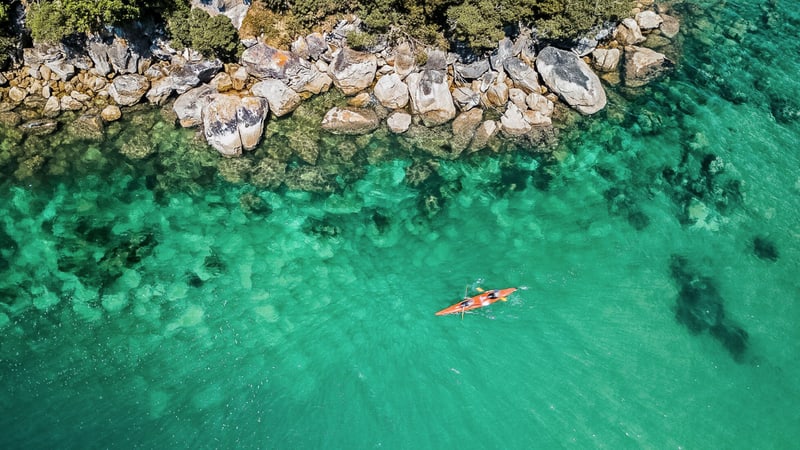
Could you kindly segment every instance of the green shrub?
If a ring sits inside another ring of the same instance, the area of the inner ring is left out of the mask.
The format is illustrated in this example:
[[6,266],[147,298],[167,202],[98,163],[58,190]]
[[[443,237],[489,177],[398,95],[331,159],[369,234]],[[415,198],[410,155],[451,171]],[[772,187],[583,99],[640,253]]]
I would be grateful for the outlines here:
[[189,47],[198,51],[209,57],[216,57],[227,62],[236,60],[240,54],[242,49],[238,39],[238,35],[229,18],[223,15],[211,16],[205,11],[199,8],[195,8],[190,10],[180,9],[173,14],[168,21],[168,27],[174,41],[178,46]]
[[365,50],[375,46],[378,42],[377,36],[373,34],[368,33],[359,31],[355,31],[347,34],[346,38],[348,46],[354,49],[361,50]]
[[39,3],[31,4],[27,14],[26,24],[29,29],[34,40],[39,41],[56,42],[60,40],[71,32],[66,25],[66,16],[63,10],[57,2],[43,2]]
[[473,49],[485,49],[492,48],[505,36],[502,27],[503,20],[494,4],[491,0],[470,1],[449,8],[447,12],[447,21],[454,38],[464,42]]
[[130,1],[122,0],[53,0],[51,1],[41,1],[29,4],[26,23],[34,39],[42,41],[57,41],[68,35],[75,33],[85,33],[98,30],[106,25],[111,25],[131,19],[137,16],[139,11],[138,7]]

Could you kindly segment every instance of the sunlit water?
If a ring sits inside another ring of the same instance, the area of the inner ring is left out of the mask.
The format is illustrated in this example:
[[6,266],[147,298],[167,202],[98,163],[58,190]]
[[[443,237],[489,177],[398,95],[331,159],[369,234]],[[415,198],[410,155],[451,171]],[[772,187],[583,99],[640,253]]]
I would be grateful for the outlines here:
[[[609,109],[562,135],[562,146],[553,158],[488,154],[440,163],[437,176],[414,188],[405,181],[409,160],[399,157],[371,165],[360,179],[331,195],[267,190],[212,178],[169,192],[153,188],[155,177],[193,168],[168,167],[163,161],[182,150],[165,146],[146,163],[117,156],[118,141],[71,149],[77,162],[62,174],[22,182],[6,174],[0,189],[0,383],[0,447],[5,448],[737,448],[793,448],[800,436],[800,304],[800,192],[798,42],[800,20],[792,3],[684,4],[683,57],[668,78],[633,93],[612,89]],[[478,287],[524,287],[504,302],[461,316],[437,317],[433,314]]]

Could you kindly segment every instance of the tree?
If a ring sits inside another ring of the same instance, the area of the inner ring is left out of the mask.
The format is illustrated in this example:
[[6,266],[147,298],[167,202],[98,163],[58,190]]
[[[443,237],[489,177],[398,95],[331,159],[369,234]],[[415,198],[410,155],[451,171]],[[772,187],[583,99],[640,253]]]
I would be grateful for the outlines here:
[[224,15],[210,16],[205,10],[194,8],[190,10],[182,9],[175,12],[168,20],[168,27],[173,39],[177,45],[194,49],[208,56],[216,57],[224,61],[232,61],[236,59],[241,49],[237,32],[228,18]]
[[447,20],[454,38],[463,41],[474,50],[493,48],[504,36],[503,28],[504,22],[498,3],[491,0],[473,0],[448,8],[447,13]]
[[68,35],[75,33],[86,33],[98,30],[104,26],[118,23],[136,17],[139,11],[138,7],[134,3],[123,0],[53,0],[51,1],[40,1],[29,4],[27,15],[27,25],[34,39],[41,41],[58,41]]

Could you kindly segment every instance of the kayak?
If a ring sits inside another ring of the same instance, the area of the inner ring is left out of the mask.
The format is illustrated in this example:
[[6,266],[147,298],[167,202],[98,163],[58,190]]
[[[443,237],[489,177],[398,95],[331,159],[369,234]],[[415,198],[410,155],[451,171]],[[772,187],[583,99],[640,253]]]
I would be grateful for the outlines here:
[[466,297],[461,301],[435,313],[438,316],[453,314],[460,314],[464,312],[484,307],[498,301],[507,301],[507,296],[516,291],[518,288],[507,288],[505,289],[499,289],[483,291],[477,295],[470,297]]

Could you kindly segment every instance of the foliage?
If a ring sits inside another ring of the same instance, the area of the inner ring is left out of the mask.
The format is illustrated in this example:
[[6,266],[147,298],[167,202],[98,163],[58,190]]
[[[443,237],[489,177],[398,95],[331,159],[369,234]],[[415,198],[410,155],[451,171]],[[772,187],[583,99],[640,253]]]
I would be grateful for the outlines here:
[[137,16],[139,9],[133,2],[122,0],[54,0],[30,3],[27,14],[27,24],[35,40],[52,41],[57,41],[66,36],[75,33],[85,33],[97,30],[104,26],[131,19]]
[[447,12],[447,20],[454,38],[464,42],[473,49],[491,48],[504,37],[503,28],[496,26],[505,22],[498,7],[497,2],[492,0],[469,0],[462,4],[450,7]]
[[[254,0],[239,32],[243,36],[261,36],[273,45],[284,46],[326,22],[331,23],[353,13],[363,20],[362,33],[349,36],[350,42],[365,47],[381,33],[392,39],[405,39],[421,46],[434,45],[446,48],[448,39],[462,42],[476,50],[493,48],[509,28],[522,24],[535,28],[543,38],[556,40],[576,37],[600,23],[625,17],[633,6],[633,0],[353,0],[344,2],[339,0]],[[167,21],[176,42],[225,59],[232,59],[239,50],[236,30],[222,18],[212,17],[203,11],[191,9],[188,0],[32,0],[25,2],[28,6],[27,24],[35,40],[56,41],[70,34],[96,31],[107,26],[148,15]],[[8,15],[8,2],[0,2],[0,25]]]
[[358,31],[347,33],[346,40],[348,46],[354,49],[361,50],[365,50],[375,46],[378,42],[377,35]]
[[168,27],[174,41],[180,46],[192,48],[210,57],[216,57],[224,61],[232,61],[239,57],[241,50],[237,32],[228,18],[223,15],[211,16],[205,11],[198,8],[189,10],[181,9],[172,14],[168,21]]
[[13,37],[4,36],[0,35],[0,70],[4,70],[12,60],[12,55],[16,50],[17,40]]
[[287,11],[279,13],[272,10],[268,7],[269,1],[260,0],[256,0],[251,3],[251,6],[243,21],[239,31],[240,36],[245,37],[251,37],[262,36],[262,40],[268,44],[277,47],[287,47],[294,39],[297,35],[306,34],[309,28],[301,24],[296,18],[292,11]]
[[561,39],[574,37],[586,32],[596,25],[609,20],[616,20],[624,17],[630,13],[634,4],[629,0],[539,0],[533,10],[535,14],[527,20],[534,24],[544,36],[553,39]]

